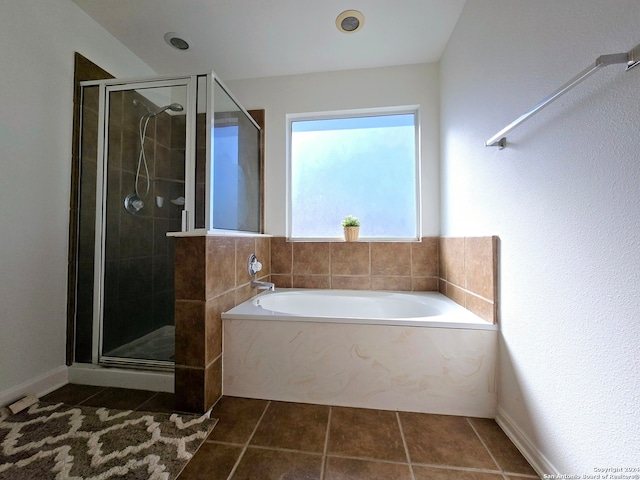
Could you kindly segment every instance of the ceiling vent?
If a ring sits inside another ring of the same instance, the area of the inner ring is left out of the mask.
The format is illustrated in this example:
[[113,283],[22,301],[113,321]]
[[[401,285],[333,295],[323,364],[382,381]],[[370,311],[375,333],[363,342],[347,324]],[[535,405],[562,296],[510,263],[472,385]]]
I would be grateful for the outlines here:
[[359,31],[364,25],[364,15],[360,11],[354,10],[348,10],[341,13],[336,19],[336,26],[339,31],[350,34]]
[[185,51],[190,49],[191,45],[191,41],[187,38],[177,33],[173,32],[169,32],[164,35],[164,39],[167,44],[176,49],[181,51]]

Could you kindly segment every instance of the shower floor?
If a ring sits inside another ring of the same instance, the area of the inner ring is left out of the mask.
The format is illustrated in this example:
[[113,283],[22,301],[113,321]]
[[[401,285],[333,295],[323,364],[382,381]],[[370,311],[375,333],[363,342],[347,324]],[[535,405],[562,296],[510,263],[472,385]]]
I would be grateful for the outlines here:
[[120,346],[104,354],[104,356],[122,358],[144,359],[149,360],[168,361],[173,362],[175,350],[175,327],[172,325],[167,325],[128,343]]

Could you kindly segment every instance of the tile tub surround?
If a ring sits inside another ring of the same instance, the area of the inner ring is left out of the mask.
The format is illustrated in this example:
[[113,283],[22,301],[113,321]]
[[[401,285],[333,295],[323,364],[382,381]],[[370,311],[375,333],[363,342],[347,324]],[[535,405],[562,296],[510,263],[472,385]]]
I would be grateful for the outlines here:
[[175,349],[175,403],[178,410],[200,413],[212,407],[222,394],[222,326],[221,313],[248,299],[258,292],[249,286],[251,279],[246,270],[247,259],[251,253],[256,253],[264,268],[257,275],[257,279],[268,280],[270,273],[270,237],[201,236],[197,237],[176,237],[175,252],[175,292],[176,296],[175,313],[176,330]]
[[289,288],[356,289],[367,290],[438,291],[438,237],[423,237],[420,242],[289,242],[285,237],[274,237],[271,244],[272,272],[272,280],[278,287]]
[[495,369],[497,350],[497,330],[470,330],[462,329],[283,321],[237,320],[223,319],[224,339],[223,377],[225,395],[284,401],[338,405],[342,406],[494,418],[496,411]]
[[491,237],[440,237],[439,242],[439,291],[472,312],[491,323],[498,323],[498,275],[499,239],[496,235]]
[[271,281],[282,288],[350,289],[411,291],[438,291],[490,323],[496,323],[498,316],[497,286],[498,282],[498,236],[485,237],[422,237],[420,242],[315,242],[290,242],[284,237],[273,237],[271,244]]

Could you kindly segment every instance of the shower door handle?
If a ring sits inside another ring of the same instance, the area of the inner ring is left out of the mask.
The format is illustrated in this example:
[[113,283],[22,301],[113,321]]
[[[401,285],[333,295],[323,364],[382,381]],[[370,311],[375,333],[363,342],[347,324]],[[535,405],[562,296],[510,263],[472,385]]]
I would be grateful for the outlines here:
[[181,231],[184,232],[188,231],[188,227],[189,223],[188,221],[189,217],[188,212],[187,210],[182,210],[181,225]]

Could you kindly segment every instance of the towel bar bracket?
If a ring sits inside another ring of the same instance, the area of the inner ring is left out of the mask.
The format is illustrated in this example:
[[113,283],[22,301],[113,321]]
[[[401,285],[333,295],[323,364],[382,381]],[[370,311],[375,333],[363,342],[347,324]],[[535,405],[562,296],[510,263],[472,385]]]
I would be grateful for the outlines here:
[[505,148],[507,144],[506,134],[537,113],[565,93],[603,67],[616,64],[627,63],[627,71],[635,67],[640,64],[640,45],[625,53],[609,54],[598,56],[595,63],[584,70],[570,80],[527,112],[523,114],[485,142],[485,146],[497,146],[501,150]]

